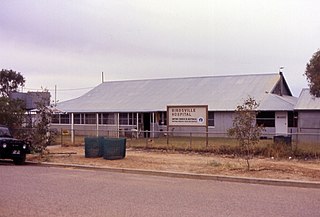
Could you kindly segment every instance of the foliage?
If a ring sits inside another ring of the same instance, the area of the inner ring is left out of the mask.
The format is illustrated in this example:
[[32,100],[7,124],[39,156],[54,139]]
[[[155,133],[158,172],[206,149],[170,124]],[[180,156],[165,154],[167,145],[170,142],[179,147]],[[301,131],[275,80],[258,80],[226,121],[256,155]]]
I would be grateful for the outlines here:
[[20,72],[17,72],[12,70],[2,69],[0,72],[0,96],[9,97],[9,93],[15,91],[20,87],[18,86],[24,86],[25,80],[26,79],[22,76]]
[[11,70],[2,69],[0,72],[0,124],[7,125],[11,129],[15,128],[20,127],[23,121],[25,110],[25,103],[20,100],[9,99],[9,92],[17,90],[18,86],[23,86],[25,81],[24,77],[21,74]]
[[7,126],[11,129],[18,128],[22,125],[24,117],[25,111],[25,104],[23,101],[19,100],[15,100],[5,97],[0,97],[0,124],[2,124]]
[[34,152],[40,153],[42,154],[46,148],[47,146],[51,145],[54,141],[55,137],[55,133],[50,129],[51,119],[53,114],[51,108],[46,106],[45,99],[43,99],[38,103],[37,108],[37,117],[34,123],[33,124],[34,127],[31,140],[32,147]]
[[[43,153],[46,147],[52,143],[54,139],[54,134],[50,130],[50,125],[52,114],[51,109],[46,106],[47,99],[43,98],[37,104],[37,111],[35,115],[35,121],[32,123],[26,122],[28,127],[35,127],[19,132],[17,129],[21,128],[26,117],[26,109],[25,104],[22,100],[18,100],[10,99],[10,93],[18,90],[19,86],[24,86],[25,78],[18,72],[11,70],[2,69],[0,73],[0,123],[8,126],[12,129],[16,129],[20,138],[27,139],[31,142],[34,151],[37,152]],[[39,94],[39,98],[44,97],[44,95]],[[33,120],[29,114],[30,121]]]
[[258,109],[259,105],[253,97],[248,97],[242,105],[238,105],[236,109],[235,114],[233,121],[233,127],[228,130],[228,134],[235,137],[238,141],[244,155],[244,157],[247,162],[247,167],[250,171],[250,165],[249,160],[253,158],[255,146],[259,142],[261,134],[264,129],[262,126],[258,126],[256,123],[257,107]]
[[309,82],[310,92],[311,94],[317,97],[320,97],[320,50],[316,51],[318,52],[315,52],[309,62],[306,66],[305,75],[307,78],[308,84]]

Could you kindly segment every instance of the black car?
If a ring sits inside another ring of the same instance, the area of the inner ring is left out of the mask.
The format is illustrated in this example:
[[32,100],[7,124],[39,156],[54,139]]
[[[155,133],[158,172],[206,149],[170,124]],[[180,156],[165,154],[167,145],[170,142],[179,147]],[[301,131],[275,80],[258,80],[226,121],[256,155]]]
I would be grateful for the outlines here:
[[26,158],[26,154],[30,154],[30,146],[27,142],[13,138],[8,127],[1,125],[0,126],[0,159],[12,159],[16,165],[20,165],[25,163]]

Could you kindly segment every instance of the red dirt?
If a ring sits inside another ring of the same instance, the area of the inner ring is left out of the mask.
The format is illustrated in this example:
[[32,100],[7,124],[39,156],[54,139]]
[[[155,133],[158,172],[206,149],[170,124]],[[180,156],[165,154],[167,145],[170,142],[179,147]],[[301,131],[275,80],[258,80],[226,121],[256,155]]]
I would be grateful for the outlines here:
[[[126,158],[119,160],[106,160],[102,158],[84,158],[84,146],[76,147],[67,147],[56,146],[47,148],[50,153],[59,153],[61,154],[47,154],[41,158],[37,155],[29,155],[27,159],[36,162],[42,161],[60,163],[98,166],[102,167],[121,168],[128,168],[163,171],[192,173],[199,174],[224,175],[230,176],[263,178],[296,180],[303,181],[320,181],[320,160],[296,160],[298,159],[277,160],[266,158],[257,158],[250,160],[251,170],[247,171],[245,159],[240,158],[236,158],[229,156],[223,156],[211,154],[184,153],[148,150],[141,150],[127,149]],[[77,154],[62,154],[60,153],[74,152]]]

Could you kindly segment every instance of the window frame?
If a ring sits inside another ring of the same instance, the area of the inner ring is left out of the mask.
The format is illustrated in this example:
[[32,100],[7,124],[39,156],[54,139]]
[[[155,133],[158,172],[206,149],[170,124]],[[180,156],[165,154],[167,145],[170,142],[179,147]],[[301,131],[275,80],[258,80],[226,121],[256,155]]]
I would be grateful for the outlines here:
[[[215,127],[215,112],[213,111],[208,111],[208,127]],[[211,121],[211,125],[210,123]]]

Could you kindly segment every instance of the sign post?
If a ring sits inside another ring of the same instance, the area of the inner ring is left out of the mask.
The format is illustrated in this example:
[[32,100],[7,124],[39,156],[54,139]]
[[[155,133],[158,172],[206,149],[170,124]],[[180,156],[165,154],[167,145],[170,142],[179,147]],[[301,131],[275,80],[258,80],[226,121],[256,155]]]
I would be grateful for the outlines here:
[[167,108],[167,130],[168,134],[167,139],[167,146],[169,143],[169,128],[174,126],[181,127],[205,127],[206,129],[206,147],[208,147],[208,105],[168,105]]

